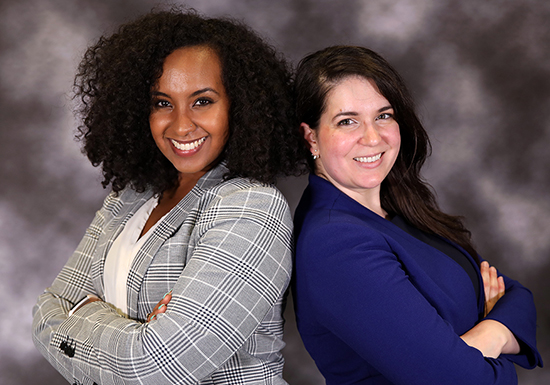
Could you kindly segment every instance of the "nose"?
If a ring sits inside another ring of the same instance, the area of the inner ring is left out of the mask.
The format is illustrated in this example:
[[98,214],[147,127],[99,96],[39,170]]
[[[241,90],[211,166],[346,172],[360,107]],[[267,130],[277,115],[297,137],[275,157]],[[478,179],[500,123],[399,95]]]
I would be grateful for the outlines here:
[[381,139],[380,133],[378,131],[376,127],[375,127],[371,124],[365,124],[364,126],[363,133],[360,139],[360,144],[362,144],[368,146],[375,146],[380,143]]
[[196,129],[196,125],[193,121],[191,117],[185,111],[183,112],[178,111],[177,116],[174,127],[176,131],[177,131],[179,135],[184,136],[191,132],[192,132]]

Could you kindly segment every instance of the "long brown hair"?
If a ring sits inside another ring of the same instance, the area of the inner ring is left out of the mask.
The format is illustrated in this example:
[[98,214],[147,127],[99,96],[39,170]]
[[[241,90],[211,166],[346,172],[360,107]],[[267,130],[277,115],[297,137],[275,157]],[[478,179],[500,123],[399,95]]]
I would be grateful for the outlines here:
[[[364,47],[350,46],[333,46],[306,56],[298,65],[295,82],[297,114],[299,121],[308,124],[310,128],[317,129],[322,114],[325,110],[327,95],[332,88],[342,80],[350,76],[360,76],[374,81],[380,93],[388,100],[395,112],[395,118],[399,125],[401,140],[400,151],[393,167],[381,185],[381,204],[383,209],[391,215],[399,214],[414,226],[425,232],[438,235],[460,245],[479,263],[479,259],[471,241],[471,235],[464,225],[461,217],[448,215],[440,210],[430,185],[422,179],[420,172],[425,161],[431,153],[431,145],[427,134],[416,114],[414,103],[402,78],[388,62],[375,52]],[[304,153],[311,171],[315,171],[315,165],[304,141]]]

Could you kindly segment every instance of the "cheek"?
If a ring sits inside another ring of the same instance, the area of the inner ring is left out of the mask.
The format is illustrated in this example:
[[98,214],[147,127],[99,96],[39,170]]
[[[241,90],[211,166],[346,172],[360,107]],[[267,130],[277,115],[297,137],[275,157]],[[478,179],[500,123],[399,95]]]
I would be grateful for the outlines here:
[[149,119],[149,126],[152,138],[158,148],[161,152],[165,153],[168,145],[164,140],[164,131],[159,124],[159,122],[153,119]]
[[331,156],[342,156],[348,153],[353,147],[356,140],[355,138],[351,137],[351,135],[346,135],[339,133],[334,132],[324,137],[320,147],[323,152],[327,153]]
[[149,118],[149,126],[151,133],[155,139],[162,139],[168,129],[173,126],[172,118],[170,114],[152,113]]
[[394,147],[398,150],[400,149],[401,143],[401,138],[399,130],[399,128],[397,128],[397,129],[394,136]]
[[227,111],[221,109],[216,111],[212,111],[206,114],[196,115],[193,119],[196,125],[201,127],[211,135],[218,137],[227,137],[228,128],[229,124],[229,119]]
[[210,129],[209,133],[218,145],[223,146],[226,144],[229,137],[229,133],[228,122],[223,119],[217,119],[210,124]]
[[401,138],[399,128],[400,127],[396,124],[392,126],[387,128],[384,133],[384,141],[389,144],[392,148],[394,148],[398,150],[400,147],[401,142]]
[[392,168],[395,164],[395,162],[398,157],[400,152],[401,142],[401,138],[399,130],[399,128],[398,128],[394,131],[393,131],[391,136],[387,138],[387,143],[391,146],[393,153],[393,157],[391,165]]
[[160,128],[160,121],[159,117],[155,115],[151,115],[149,118],[149,125],[151,132],[156,141],[156,138],[158,135],[160,131],[159,126]]
[[399,150],[401,143],[401,138],[398,130],[397,132],[392,135],[390,145],[397,150]]

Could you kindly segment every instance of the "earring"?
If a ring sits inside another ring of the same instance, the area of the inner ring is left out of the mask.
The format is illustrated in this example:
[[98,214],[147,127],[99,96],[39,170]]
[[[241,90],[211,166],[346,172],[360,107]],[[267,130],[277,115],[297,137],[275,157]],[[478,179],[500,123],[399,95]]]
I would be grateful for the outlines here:
[[[315,160],[319,158],[320,156],[321,155],[311,154],[313,158],[313,160]],[[314,152],[316,152],[319,150],[315,149]]]

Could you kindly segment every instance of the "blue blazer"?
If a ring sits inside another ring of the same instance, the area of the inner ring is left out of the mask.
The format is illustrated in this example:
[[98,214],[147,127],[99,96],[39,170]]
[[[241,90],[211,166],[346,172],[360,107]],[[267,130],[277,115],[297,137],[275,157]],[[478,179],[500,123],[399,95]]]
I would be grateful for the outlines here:
[[[501,355],[498,359],[485,358],[480,351],[467,345],[459,337],[482,319],[484,303],[482,278],[475,263],[481,292],[477,298],[471,280],[462,267],[447,255],[418,240],[341,192],[326,180],[313,175],[296,211],[295,226],[297,236],[295,274],[293,287],[298,328],[306,347],[329,384],[477,384],[517,384],[517,378],[513,362],[529,369],[543,363],[535,346],[536,314],[531,292],[517,282],[505,277],[506,292],[486,318],[496,320],[507,326],[521,343],[521,353],[517,355]],[[464,250],[453,245],[470,258]]]

